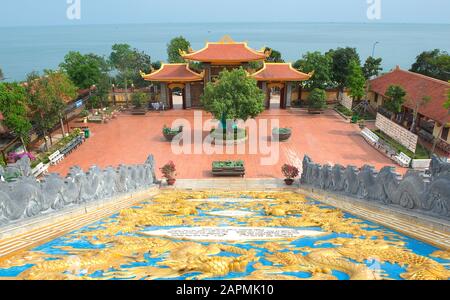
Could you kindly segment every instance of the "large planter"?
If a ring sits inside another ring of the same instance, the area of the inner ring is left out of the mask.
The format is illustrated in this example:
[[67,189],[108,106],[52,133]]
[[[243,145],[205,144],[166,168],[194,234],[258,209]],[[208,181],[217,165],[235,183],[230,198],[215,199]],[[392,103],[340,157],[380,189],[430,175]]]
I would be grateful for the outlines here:
[[294,179],[286,179],[284,180],[286,185],[291,186],[292,186],[295,181]]
[[281,142],[289,140],[292,134],[292,130],[288,128],[275,128],[272,133],[274,140],[277,140]]
[[245,129],[235,129],[234,133],[229,134],[223,133],[218,132],[215,128],[211,133],[211,137],[213,138],[214,142],[214,144],[219,145],[234,145],[241,144],[247,141],[248,137],[247,132]]
[[241,161],[216,161],[218,162],[213,162],[212,167],[212,174],[215,176],[235,176],[244,177],[245,175],[245,167],[243,162]]
[[147,111],[146,109],[136,109],[136,108],[132,110],[131,113],[133,115],[146,115]]
[[324,110],[322,109],[309,108],[308,111],[309,114],[320,114],[324,113]]
[[179,134],[182,133],[183,129],[183,127],[178,128],[180,129],[174,129],[164,128],[163,130],[163,134],[166,140],[170,142],[174,140],[173,139]]

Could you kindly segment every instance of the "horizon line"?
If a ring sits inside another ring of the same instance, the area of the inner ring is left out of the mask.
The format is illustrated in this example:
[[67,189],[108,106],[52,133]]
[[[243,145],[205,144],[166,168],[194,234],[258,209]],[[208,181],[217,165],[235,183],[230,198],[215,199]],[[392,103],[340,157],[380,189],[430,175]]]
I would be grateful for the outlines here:
[[68,24],[67,23],[61,24],[52,24],[30,25],[0,25],[0,28],[23,28],[56,27],[70,27],[93,26],[98,26],[131,25],[149,25],[147,24],[172,25],[179,24],[186,25],[193,24],[191,25],[214,24],[351,24],[358,25],[356,24],[365,25],[450,25],[450,23],[435,22],[394,22],[372,21],[361,22],[357,21],[352,22],[346,21],[267,21],[263,22],[259,21],[217,21],[219,22],[214,21],[210,22],[206,21],[196,22],[172,22],[129,22],[107,23],[97,23],[75,24],[76,23]]

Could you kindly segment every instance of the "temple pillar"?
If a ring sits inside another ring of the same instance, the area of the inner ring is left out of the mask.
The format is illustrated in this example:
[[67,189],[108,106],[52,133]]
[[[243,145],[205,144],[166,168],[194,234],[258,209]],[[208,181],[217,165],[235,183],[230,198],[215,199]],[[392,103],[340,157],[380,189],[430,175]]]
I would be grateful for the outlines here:
[[211,82],[211,64],[206,64],[204,65],[205,77],[204,75],[205,81],[205,87],[207,83]]
[[191,85],[190,83],[186,83],[185,88],[185,109],[190,108],[192,107],[191,90]]
[[168,103],[168,91],[167,84],[165,83],[161,83],[160,86],[160,102],[161,102],[167,105]]
[[268,109],[270,108],[270,94],[268,90],[267,83],[268,82],[262,82],[261,85],[262,90],[264,93],[265,97],[264,102],[264,104],[267,110]]
[[281,109],[285,109],[286,107],[286,86],[285,86],[281,88],[280,93],[280,107]]
[[289,81],[287,84],[286,82],[286,89],[287,87],[285,98],[285,103],[286,108],[287,108],[291,107],[292,91],[292,85]]

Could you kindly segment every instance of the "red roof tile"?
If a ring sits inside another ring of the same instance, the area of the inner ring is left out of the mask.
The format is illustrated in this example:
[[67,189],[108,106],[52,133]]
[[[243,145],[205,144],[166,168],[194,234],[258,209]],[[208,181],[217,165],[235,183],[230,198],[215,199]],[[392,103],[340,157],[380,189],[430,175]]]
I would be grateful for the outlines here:
[[294,69],[290,63],[265,63],[264,68],[250,76],[254,78],[259,81],[302,81],[311,79],[311,74],[306,74]]
[[203,49],[198,51],[190,53],[182,53],[182,57],[187,60],[203,62],[216,63],[230,63],[230,64],[247,62],[256,61],[261,61],[266,59],[266,54],[252,49],[244,42],[236,42],[231,41],[227,42],[208,43]]
[[397,68],[388,73],[370,81],[370,85],[371,91],[375,92],[383,96],[390,85],[398,85],[404,88],[407,93],[406,100],[404,105],[410,109],[416,109],[417,103],[421,102],[424,97],[431,97],[431,101],[419,108],[419,113],[442,124],[446,124],[450,122],[449,111],[443,107],[447,99],[447,94],[450,87],[450,84],[446,82],[416,73]]
[[186,82],[203,81],[203,74],[199,74],[195,72],[190,69],[188,64],[162,64],[160,69],[150,74],[146,74],[142,73],[141,74],[144,80],[148,81],[161,82]]

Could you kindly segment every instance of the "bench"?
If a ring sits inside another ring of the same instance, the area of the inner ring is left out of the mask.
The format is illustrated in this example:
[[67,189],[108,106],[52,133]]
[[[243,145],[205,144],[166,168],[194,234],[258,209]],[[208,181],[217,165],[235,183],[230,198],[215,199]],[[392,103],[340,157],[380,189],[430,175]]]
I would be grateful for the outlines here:
[[400,154],[394,157],[395,161],[401,165],[402,167],[409,168],[412,160],[411,158],[402,152]]
[[64,155],[60,153],[60,151],[58,150],[49,156],[49,158],[51,165],[55,165],[62,161],[64,159]]
[[47,164],[44,165],[41,161],[32,171],[32,175],[37,178],[41,176],[43,174],[47,173],[49,165]]
[[79,136],[74,139],[62,149],[61,148],[60,153],[66,156],[72,152],[80,146],[83,142],[83,137],[81,136]]
[[366,141],[373,145],[375,145],[379,143],[379,139],[380,139],[378,135],[377,135],[369,129],[368,128],[364,128],[361,132],[361,134]]

